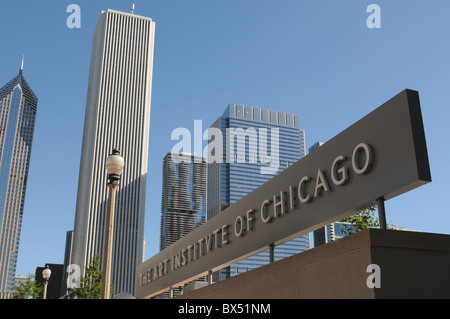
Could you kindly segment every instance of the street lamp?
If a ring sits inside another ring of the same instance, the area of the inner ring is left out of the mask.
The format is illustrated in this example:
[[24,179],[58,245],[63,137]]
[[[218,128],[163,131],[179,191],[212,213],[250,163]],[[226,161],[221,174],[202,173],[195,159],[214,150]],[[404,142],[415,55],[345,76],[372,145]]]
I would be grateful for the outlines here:
[[49,279],[51,275],[51,269],[50,271],[48,264],[45,269],[42,271],[42,275],[44,282],[43,295],[43,299],[46,299],[47,291],[47,287]]
[[107,221],[105,239],[105,245],[103,261],[103,270],[101,294],[101,299],[110,299],[111,265],[114,224],[115,202],[116,192],[124,166],[124,160],[120,155],[120,151],[115,147],[111,155],[106,160],[106,168],[108,179],[109,197],[108,202]]

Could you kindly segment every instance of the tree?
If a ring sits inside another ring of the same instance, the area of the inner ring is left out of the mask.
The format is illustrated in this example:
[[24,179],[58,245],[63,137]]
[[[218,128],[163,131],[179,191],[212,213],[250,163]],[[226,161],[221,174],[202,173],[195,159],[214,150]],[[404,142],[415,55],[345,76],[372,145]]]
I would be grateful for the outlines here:
[[38,283],[35,280],[35,276],[30,274],[28,276],[28,281],[24,284],[18,284],[18,285],[14,287],[13,298],[14,299],[38,299],[40,298],[40,294],[42,290],[42,286]]
[[[86,275],[80,279],[80,288],[68,288],[68,295],[64,298],[69,299],[100,299],[101,295],[101,289],[103,272],[100,269],[101,264],[100,255],[94,256],[94,258],[86,269]],[[113,287],[111,284],[111,292],[113,291]]]
[[[377,212],[377,205],[368,208],[356,214],[343,219],[339,222],[347,223],[349,224],[344,224],[342,231],[344,234],[349,235],[365,229],[372,228],[377,228],[380,226],[378,217],[375,216],[375,212]],[[387,224],[387,229],[392,229],[397,228],[396,226],[391,224]]]

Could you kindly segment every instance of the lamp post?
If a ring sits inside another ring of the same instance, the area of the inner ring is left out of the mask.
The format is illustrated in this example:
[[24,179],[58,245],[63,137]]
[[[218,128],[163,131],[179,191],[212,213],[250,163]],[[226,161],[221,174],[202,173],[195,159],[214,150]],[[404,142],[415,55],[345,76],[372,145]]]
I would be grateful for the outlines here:
[[51,269],[50,271],[48,264],[45,269],[42,272],[42,276],[44,281],[43,294],[43,299],[46,299],[47,293],[47,287],[49,279],[51,275]]
[[124,166],[124,160],[120,155],[120,151],[115,147],[111,155],[106,160],[106,168],[108,179],[109,196],[108,203],[107,220],[103,261],[103,271],[101,293],[101,299],[109,299],[110,297],[111,265],[114,224],[115,202],[116,192]]

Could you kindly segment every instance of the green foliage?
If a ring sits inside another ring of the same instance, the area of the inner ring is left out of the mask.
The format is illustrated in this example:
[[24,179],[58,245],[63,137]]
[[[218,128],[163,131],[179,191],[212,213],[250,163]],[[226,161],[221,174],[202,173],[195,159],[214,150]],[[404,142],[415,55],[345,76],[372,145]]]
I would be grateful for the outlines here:
[[42,290],[42,286],[38,283],[35,280],[35,276],[30,274],[28,276],[28,281],[24,284],[20,284],[14,287],[13,298],[14,299],[38,299],[40,298],[40,294]]
[[[349,235],[365,229],[372,228],[379,228],[380,224],[379,223],[379,219],[374,215],[377,211],[377,205],[368,208],[356,214],[343,219],[339,222],[348,223],[350,224],[343,226],[342,232],[347,235]],[[387,229],[392,229],[397,228],[396,226],[391,224],[387,224]]]
[[[66,299],[100,299],[101,295],[102,275],[102,271],[100,270],[101,264],[100,255],[97,255],[91,262],[86,269],[86,273],[84,277],[80,278],[80,287],[78,288],[69,289]],[[111,284],[111,294],[113,290],[113,288]]]

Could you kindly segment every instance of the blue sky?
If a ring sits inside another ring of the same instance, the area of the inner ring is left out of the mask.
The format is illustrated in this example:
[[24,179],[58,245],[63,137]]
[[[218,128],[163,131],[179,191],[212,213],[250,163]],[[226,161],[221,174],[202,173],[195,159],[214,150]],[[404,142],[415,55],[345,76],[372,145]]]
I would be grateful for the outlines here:
[[[145,223],[146,259],[158,252],[160,215],[162,158],[177,142],[170,140],[174,128],[185,127],[193,131],[194,120],[203,120],[204,130],[221,114],[230,102],[294,113],[300,115],[300,127],[305,130],[307,148],[317,141],[328,140],[407,87],[419,91],[433,182],[418,189],[386,202],[387,220],[404,228],[437,233],[450,233],[450,219],[446,201],[449,196],[448,139],[450,64],[449,20],[450,2],[444,0],[424,1],[405,0],[389,1],[373,0],[326,1],[278,0],[168,0],[150,1],[136,0],[136,14],[151,17],[156,23],[156,33],[149,155],[149,167]],[[131,1],[116,0],[112,1],[30,1],[2,1],[0,8],[0,29],[2,33],[0,86],[6,83],[18,73],[22,56],[25,55],[24,75],[39,99],[38,109],[21,236],[17,274],[27,275],[46,263],[63,263],[66,231],[73,229],[84,117],[93,31],[100,11],[108,8],[130,12]],[[66,26],[67,6],[73,2],[81,7],[81,29],[71,29]],[[369,29],[366,23],[368,4],[377,3],[381,9],[381,29]]]

